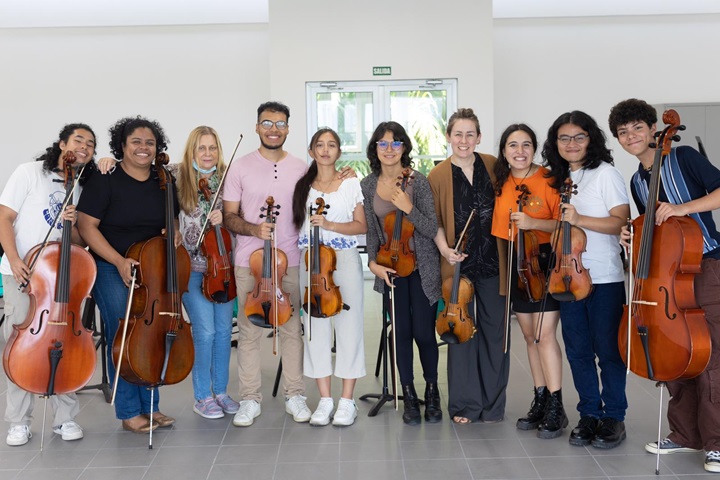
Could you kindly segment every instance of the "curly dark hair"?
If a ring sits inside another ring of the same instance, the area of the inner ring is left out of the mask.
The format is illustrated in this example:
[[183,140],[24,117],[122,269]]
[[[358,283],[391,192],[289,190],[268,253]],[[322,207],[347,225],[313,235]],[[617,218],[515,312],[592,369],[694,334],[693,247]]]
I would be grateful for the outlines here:
[[289,108],[285,104],[278,102],[274,101],[270,101],[262,104],[258,107],[257,112],[257,120],[259,121],[262,113],[266,111],[281,113],[285,114],[287,120],[289,121],[290,113]]
[[654,107],[642,100],[632,98],[620,102],[611,109],[608,120],[610,130],[612,135],[616,138],[618,138],[617,130],[619,126],[632,122],[643,121],[650,127],[657,123],[657,113]]
[[379,175],[381,171],[381,164],[377,154],[377,142],[382,139],[386,132],[392,132],[394,141],[401,141],[404,145],[404,149],[401,158],[401,164],[403,168],[412,168],[413,164],[411,154],[413,147],[412,141],[402,125],[392,120],[387,122],[382,122],[378,125],[370,139],[367,146],[366,153],[372,172]]
[[502,189],[510,174],[510,166],[504,154],[504,149],[511,134],[518,131],[522,131],[528,134],[531,140],[533,147],[533,153],[537,152],[538,143],[535,132],[527,125],[523,123],[518,124],[513,124],[507,127],[501,136],[499,143],[498,160],[494,166],[494,173],[496,177],[495,190],[498,197],[501,193]]
[[[302,226],[307,214],[306,203],[311,186],[317,175],[318,171],[317,162],[313,160],[304,176],[300,178],[296,184],[293,196],[293,222],[298,231]],[[331,133],[339,148],[341,144],[340,136],[331,128],[326,127],[318,130],[311,139],[308,149],[308,151],[312,151],[315,147],[321,135],[327,133]]]
[[163,129],[157,121],[147,119],[138,115],[135,117],[125,117],[117,121],[114,125],[109,128],[110,139],[109,146],[114,157],[119,160],[122,160],[124,153],[124,146],[128,138],[133,132],[139,128],[147,128],[151,130],[156,141],[156,154],[166,151],[169,140],[166,136]]
[[[36,161],[43,161],[43,170],[46,172],[52,172],[58,167],[59,159],[61,155],[60,142],[67,143],[70,137],[76,130],[83,129],[89,131],[93,136],[93,141],[97,138],[91,127],[83,123],[72,123],[64,126],[59,133],[58,138],[51,146],[46,148],[45,152],[36,158]],[[80,182],[84,184],[87,179],[92,172],[96,168],[94,160],[95,151],[92,157],[83,170]]]
[[558,117],[548,130],[548,134],[542,150],[543,165],[550,168],[551,186],[557,190],[561,189],[565,179],[569,177],[569,163],[559,154],[557,137],[559,128],[567,124],[575,125],[588,133],[589,139],[583,169],[595,169],[603,162],[614,164],[611,150],[606,147],[607,138],[596,122],[591,116],[581,111],[567,112]]

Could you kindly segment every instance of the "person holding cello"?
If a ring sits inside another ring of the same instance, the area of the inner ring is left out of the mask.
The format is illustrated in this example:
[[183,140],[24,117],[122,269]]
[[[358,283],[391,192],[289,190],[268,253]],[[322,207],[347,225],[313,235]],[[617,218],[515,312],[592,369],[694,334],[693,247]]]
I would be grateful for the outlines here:
[[[121,319],[125,318],[129,286],[132,278],[131,268],[139,262],[124,256],[130,246],[159,235],[165,226],[165,195],[152,168],[156,155],[166,149],[168,141],[162,128],[158,123],[139,116],[119,119],[109,130],[111,153],[121,164],[109,175],[93,175],[84,190],[78,205],[78,228],[96,260],[98,272],[93,294],[102,318],[107,345],[112,346]],[[158,411],[159,394],[154,396],[153,421],[151,426],[149,416],[151,411],[150,392],[146,387],[129,383],[120,377],[115,402],[116,417],[121,420],[122,429],[137,433],[147,433],[156,428],[172,426],[176,420]],[[112,381],[116,373],[113,361],[113,348],[108,348],[108,372]],[[179,232],[174,239],[179,242]]]
[[[667,416],[671,433],[663,440],[648,443],[644,448],[651,454],[666,454],[706,450],[704,469],[709,472],[720,473],[720,412],[711,392],[720,390],[720,306],[716,300],[720,291],[720,234],[713,219],[712,211],[720,207],[720,171],[703,155],[689,146],[672,147],[669,157],[665,158],[661,172],[672,172],[672,176],[661,173],[662,185],[656,213],[656,224],[660,225],[671,217],[689,216],[697,221],[701,228],[703,239],[702,272],[694,277],[694,292],[698,303],[704,311],[712,344],[710,360],[704,371],[694,378],[666,382],[671,395]],[[638,171],[633,175],[630,184],[632,195],[639,213],[644,214],[647,208],[647,194],[651,168],[654,162],[655,149],[649,145],[656,142],[654,137],[657,127],[656,109],[643,100],[629,99],[620,102],[612,108],[609,117],[610,130],[625,151],[635,156],[639,161]],[[623,227],[623,241],[627,242],[630,237],[629,228]]]
[[[439,278],[437,274],[438,254],[433,239],[437,231],[437,225],[430,187],[425,176],[414,170],[410,170],[412,178],[403,178],[405,169],[412,169],[412,141],[402,126],[397,121],[380,122],[369,141],[366,152],[372,172],[361,181],[366,217],[368,221],[367,247],[369,268],[375,276],[374,290],[383,294],[385,302],[389,305],[389,289],[394,282],[395,326],[396,360],[404,403],[403,422],[414,426],[421,422],[419,399],[414,386],[413,365],[413,340],[417,344],[425,382],[425,421],[433,423],[441,421],[442,414],[438,384],[438,368],[439,355],[434,326],[438,301],[441,295]],[[387,245],[393,237],[393,231],[387,232],[383,225],[389,224],[384,220],[389,214],[397,215],[399,210],[414,229],[407,246],[414,252],[413,259],[417,265],[408,276],[395,278],[396,270],[377,261],[381,245]],[[403,182],[408,183],[403,191]]]
[[[313,300],[323,308],[315,308],[321,312],[335,306],[340,311],[330,318],[309,317],[310,304],[303,311],[306,334],[304,336],[304,375],[315,379],[321,396],[319,403],[310,420],[311,425],[327,425],[333,416],[333,426],[347,426],[353,424],[358,410],[353,398],[356,379],[365,376],[363,320],[363,275],[356,236],[367,231],[361,188],[358,178],[339,179],[335,165],[341,154],[340,139],[337,133],[329,128],[321,128],[312,137],[308,151],[313,160],[307,172],[296,184],[293,199],[293,223],[300,233],[297,245],[307,253],[300,256],[316,255],[307,233],[309,227],[317,228],[318,243],[335,253],[326,257],[319,248],[317,261],[328,260],[318,266],[320,273],[312,273],[311,283],[314,288],[321,290],[334,283],[338,288],[340,302],[334,295],[327,301],[322,294]],[[335,414],[331,390],[333,331],[336,347],[335,375],[342,379],[342,392]],[[301,295],[308,286],[308,271],[316,260],[308,257],[305,269],[300,268]],[[316,211],[308,218],[308,207],[316,207],[318,197],[327,208],[322,214]],[[344,310],[343,304],[350,309]]]
[[[526,231],[531,232],[538,248],[534,252],[528,244],[524,250],[512,254],[512,277],[510,294],[512,306],[526,342],[530,369],[534,384],[534,396],[528,414],[517,421],[517,428],[524,430],[537,429],[538,438],[557,438],[568,423],[562,400],[562,354],[556,335],[559,318],[559,302],[544,292],[552,251],[549,234],[555,230],[559,213],[560,198],[558,192],[549,185],[549,170],[533,162],[537,146],[537,139],[534,131],[525,124],[514,124],[507,127],[501,136],[498,158],[494,168],[497,196],[493,215],[492,234],[504,240],[508,239],[508,224],[513,221],[515,233],[520,236]],[[527,267],[536,261],[540,271],[534,271],[531,281],[538,284],[545,294],[545,298],[528,298],[527,289],[520,290],[517,284],[528,280],[518,278],[518,256],[523,256]],[[535,335],[540,332],[537,344]],[[528,258],[527,252],[535,258]]]
[[[58,219],[65,196],[63,184],[65,173],[65,159],[68,153],[74,153],[76,165],[87,165],[79,182],[84,183],[94,169],[95,134],[87,124],[73,123],[63,127],[57,140],[34,162],[22,164],[10,176],[0,197],[0,243],[4,251],[0,268],[4,290],[5,310],[6,319],[3,325],[3,332],[6,342],[13,331],[13,326],[24,323],[30,307],[29,297],[19,286],[28,282],[32,273],[24,260],[27,253],[37,244],[42,242],[50,226],[56,224],[47,240],[56,241],[61,237],[63,221],[72,221],[72,242],[83,246],[76,224],[77,216],[73,200]],[[25,445],[32,436],[30,425],[34,404],[34,395],[19,388],[8,379],[7,385],[5,419],[10,425],[5,443],[11,446]],[[50,400],[54,411],[53,431],[67,441],[83,439],[83,430],[75,421],[79,408],[78,397],[74,394],[53,395]]]
[[[477,332],[466,342],[448,345],[448,363],[449,413],[456,424],[467,424],[473,422],[493,423],[503,421],[510,367],[510,353],[504,353],[503,313],[505,308],[506,264],[500,261],[506,251],[506,243],[491,234],[492,216],[496,197],[494,166],[497,160],[493,155],[475,153],[475,149],[481,140],[480,121],[471,108],[461,108],[450,116],[446,132],[447,141],[451,144],[452,154],[429,173],[428,178],[433,193],[439,228],[435,240],[441,256],[440,270],[443,280],[452,277],[456,264],[462,261],[460,272],[475,286],[470,308]],[[468,227],[466,253],[456,253],[454,248],[473,208],[477,213]]]
[[[206,185],[211,194],[218,191],[220,180],[226,167],[219,138],[215,130],[207,126],[199,126],[192,130],[186,143],[181,163],[168,164],[167,168],[176,179],[177,191],[180,208],[179,224],[184,246],[191,256],[192,271],[187,292],[183,296],[183,303],[192,324],[192,334],[195,351],[195,359],[192,370],[193,387],[195,400],[193,411],[204,418],[215,419],[238,412],[239,404],[227,394],[234,299],[219,303],[207,299],[203,293],[203,275],[207,270],[207,261],[214,261],[205,257],[200,249],[195,250],[207,218],[212,226],[222,224],[222,203],[218,201],[218,207],[210,212],[211,200],[200,190],[200,184]],[[103,158],[99,161],[100,171],[107,171],[115,165],[115,160]]]
[[[587,236],[586,252],[582,254],[582,262],[592,278],[593,290],[589,296],[582,300],[560,303],[561,326],[566,353],[579,399],[577,408],[581,418],[569,437],[569,444],[577,446],[592,445],[597,448],[607,449],[617,447],[626,437],[624,421],[627,405],[625,392],[626,372],[618,347],[618,331],[625,299],[623,264],[620,255],[619,234],[629,215],[629,205],[624,181],[620,172],[614,167],[611,152],[607,147],[605,135],[592,117],[581,111],[573,111],[560,115],[549,129],[542,153],[545,164],[551,171],[551,186],[559,190],[569,176],[577,190],[571,201],[562,205],[564,221],[583,229]],[[600,368],[601,391],[597,373],[598,364]]]

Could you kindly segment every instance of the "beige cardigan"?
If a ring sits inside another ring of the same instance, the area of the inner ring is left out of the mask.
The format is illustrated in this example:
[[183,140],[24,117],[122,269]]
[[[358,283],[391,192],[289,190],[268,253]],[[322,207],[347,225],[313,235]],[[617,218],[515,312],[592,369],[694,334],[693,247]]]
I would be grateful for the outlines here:
[[[453,247],[455,243],[455,232],[451,161],[449,157],[433,168],[427,177],[433,193],[438,223],[439,227],[444,229],[448,246]],[[507,241],[497,238],[499,262],[500,294],[505,296],[507,280],[507,266],[505,260],[507,253]],[[496,180],[493,169],[494,165],[497,160],[494,156],[487,154],[480,154],[476,152],[475,155],[480,157],[485,166],[493,186]],[[441,255],[441,275],[443,280],[453,275],[454,267],[448,263],[445,257]]]

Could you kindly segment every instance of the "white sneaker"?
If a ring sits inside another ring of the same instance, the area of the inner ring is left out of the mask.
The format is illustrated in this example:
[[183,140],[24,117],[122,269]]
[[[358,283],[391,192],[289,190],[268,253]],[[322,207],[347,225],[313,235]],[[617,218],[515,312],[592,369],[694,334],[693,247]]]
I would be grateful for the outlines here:
[[337,409],[334,415],[333,421],[333,425],[338,426],[349,426],[353,424],[358,410],[354,400],[350,399],[340,398]]
[[261,413],[261,404],[254,400],[242,400],[238,411],[235,415],[233,421],[233,425],[238,426],[249,426],[253,424],[255,418],[257,418]]
[[299,423],[308,422],[310,419],[312,414],[306,403],[306,397],[298,394],[286,400],[285,407],[287,413],[292,415],[294,421]]
[[8,430],[8,434],[6,440],[7,445],[12,446],[20,446],[26,444],[32,436],[32,434],[28,425],[15,425]]
[[75,421],[69,421],[62,424],[61,426],[53,427],[53,431],[55,434],[62,435],[62,440],[67,441],[82,439],[84,435],[82,429]]
[[310,420],[310,425],[323,426],[328,425],[330,421],[334,407],[334,402],[332,398],[328,397],[320,398],[317,408],[313,413]]

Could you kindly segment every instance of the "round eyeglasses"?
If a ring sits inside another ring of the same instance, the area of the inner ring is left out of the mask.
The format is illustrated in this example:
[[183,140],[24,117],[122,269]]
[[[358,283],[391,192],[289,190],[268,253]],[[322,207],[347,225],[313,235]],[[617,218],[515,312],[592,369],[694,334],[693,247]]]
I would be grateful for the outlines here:
[[564,145],[568,145],[574,140],[578,144],[583,144],[589,139],[589,135],[581,133],[582,134],[577,134],[573,136],[565,135],[560,135],[557,139],[560,143]]
[[389,146],[393,151],[397,151],[400,150],[403,145],[404,145],[402,141],[397,141],[389,142],[382,140],[376,142],[378,149],[382,151],[386,151]]
[[274,122],[270,120],[264,120],[258,123],[263,129],[268,130],[272,128],[274,126],[279,130],[286,130],[288,126],[288,122],[282,120]]

